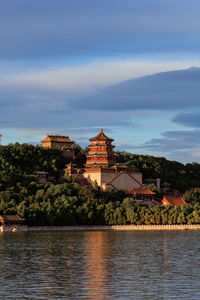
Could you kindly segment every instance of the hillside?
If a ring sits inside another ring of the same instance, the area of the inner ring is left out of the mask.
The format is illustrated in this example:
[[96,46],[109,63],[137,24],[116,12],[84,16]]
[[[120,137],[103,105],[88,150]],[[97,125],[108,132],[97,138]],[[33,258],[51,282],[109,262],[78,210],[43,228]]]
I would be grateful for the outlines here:
[[[71,178],[66,178],[60,179],[60,175],[64,167],[68,160],[59,150],[45,149],[25,144],[15,144],[0,147],[0,214],[16,214],[25,218],[28,225],[85,225],[146,224],[191,224],[200,223],[200,194],[199,190],[190,191],[186,193],[186,201],[191,203],[176,208],[156,206],[152,207],[136,204],[134,200],[130,198],[126,191],[115,191],[111,190],[103,191],[97,186],[83,185],[73,182]],[[200,164],[196,163],[184,165],[180,163],[166,160],[165,158],[160,158],[149,156],[139,155],[123,152],[117,152],[117,161],[128,165],[133,164],[141,170],[144,178],[155,178],[160,177],[162,181],[166,181],[171,183],[173,187],[179,189],[183,192],[193,187],[199,187]],[[55,178],[54,183],[40,184],[34,175],[34,171],[42,170],[47,172]],[[86,151],[77,146],[76,152],[77,154],[76,162],[81,166],[85,159]]]

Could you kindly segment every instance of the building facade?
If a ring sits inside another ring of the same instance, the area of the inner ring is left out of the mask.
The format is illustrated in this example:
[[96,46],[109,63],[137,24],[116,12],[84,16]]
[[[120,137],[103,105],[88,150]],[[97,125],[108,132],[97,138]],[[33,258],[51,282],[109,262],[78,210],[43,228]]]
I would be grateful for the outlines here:
[[156,206],[154,205],[159,205],[159,202],[154,198],[156,194],[149,189],[148,189],[146,185],[142,185],[139,189],[132,188],[129,193],[130,197],[132,197],[134,199],[136,203],[149,205]]
[[48,135],[45,139],[41,141],[42,143],[42,147],[45,148],[57,149],[62,150],[64,155],[68,157],[74,158],[75,157],[74,152],[74,141],[71,140],[68,136],[56,135]]

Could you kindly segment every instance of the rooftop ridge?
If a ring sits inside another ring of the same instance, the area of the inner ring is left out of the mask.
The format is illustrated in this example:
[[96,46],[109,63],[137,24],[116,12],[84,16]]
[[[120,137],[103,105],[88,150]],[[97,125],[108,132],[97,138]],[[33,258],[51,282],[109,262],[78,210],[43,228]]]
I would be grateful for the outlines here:
[[100,129],[100,133],[96,136],[93,138],[89,139],[89,141],[104,140],[108,140],[112,142],[113,140],[113,139],[105,135],[102,128]]
[[62,142],[74,143],[75,142],[68,137],[70,136],[58,135],[47,135],[45,139],[41,141],[43,142],[50,141],[48,140]]

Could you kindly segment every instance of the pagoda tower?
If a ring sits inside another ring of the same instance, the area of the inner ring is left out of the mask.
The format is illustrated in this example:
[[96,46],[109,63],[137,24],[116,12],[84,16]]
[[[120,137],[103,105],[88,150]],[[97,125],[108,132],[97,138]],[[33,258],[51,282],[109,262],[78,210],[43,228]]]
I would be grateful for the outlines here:
[[91,144],[90,145],[86,163],[86,167],[82,175],[85,179],[86,178],[89,184],[96,184],[103,189],[126,190],[130,191],[132,189],[140,189],[142,185],[142,173],[137,169],[133,165],[128,167],[120,164],[120,165],[117,164],[115,158],[114,149],[113,151],[114,146],[112,145],[113,139],[105,135],[102,129],[101,129],[99,134],[95,137],[90,139]]
[[87,157],[86,168],[93,168],[98,167],[108,168],[113,166],[116,164],[115,155],[113,150],[114,146],[112,145],[113,139],[108,137],[104,134],[103,130],[101,129],[99,134],[95,137],[90,139],[91,144],[89,147],[89,152]]

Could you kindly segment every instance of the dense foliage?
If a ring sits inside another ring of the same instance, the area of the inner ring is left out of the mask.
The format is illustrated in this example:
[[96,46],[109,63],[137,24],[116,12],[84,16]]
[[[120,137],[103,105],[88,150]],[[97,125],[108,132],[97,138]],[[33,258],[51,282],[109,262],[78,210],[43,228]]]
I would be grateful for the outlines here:
[[[180,208],[171,206],[163,207],[159,206],[153,207],[136,204],[132,198],[129,198],[127,192],[110,190],[102,191],[98,186],[82,185],[72,181],[70,177],[60,180],[60,175],[65,165],[69,161],[59,150],[45,149],[25,144],[14,144],[16,145],[0,146],[0,214],[17,214],[25,218],[28,225],[84,225],[145,224],[189,224],[200,223],[200,189],[194,188],[187,191],[184,196],[187,203]],[[199,185],[197,177],[200,172],[200,167],[198,163],[185,165],[175,162],[170,162],[163,158],[158,158],[127,153],[118,152],[118,160],[128,165],[133,164],[143,171],[144,178],[155,178],[160,177],[162,181],[170,182],[174,187],[183,190]],[[35,171],[45,171],[56,180],[54,183],[40,184],[34,175]],[[86,151],[76,145],[76,162],[81,167],[85,158]],[[159,190],[154,190],[159,196]],[[148,186],[154,189],[154,186]]]
[[75,145],[74,150],[75,156],[75,160],[74,158],[73,162],[77,167],[82,168],[85,166],[87,153],[88,153],[88,149],[87,148],[85,149],[81,148],[79,145]]
[[69,159],[63,156],[61,151],[54,149],[46,149],[36,146],[25,144],[21,145],[17,143],[4,146],[0,146],[0,167],[1,165],[0,174],[0,190],[4,190],[10,187],[15,187],[19,183],[26,185],[33,180],[33,176],[35,171],[44,171],[48,172],[49,176],[53,176],[56,181],[59,179],[60,173],[64,168]]
[[185,194],[183,196],[184,200],[188,203],[200,203],[200,188],[194,188],[190,190],[185,192]]
[[18,185],[18,190],[10,189],[0,192],[0,214],[17,214],[26,219],[28,225],[108,225],[143,224],[147,225],[152,224],[200,224],[200,203],[188,204],[184,204],[183,206],[174,208],[170,206],[164,207],[159,206],[151,207],[136,204],[132,198],[128,198],[126,192],[102,191],[98,188],[94,188],[90,186],[84,186],[68,181],[61,184],[50,184],[42,185],[35,182],[30,183],[27,187]]

